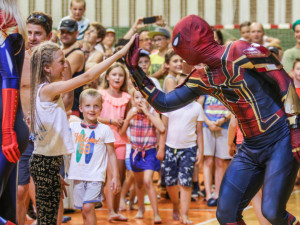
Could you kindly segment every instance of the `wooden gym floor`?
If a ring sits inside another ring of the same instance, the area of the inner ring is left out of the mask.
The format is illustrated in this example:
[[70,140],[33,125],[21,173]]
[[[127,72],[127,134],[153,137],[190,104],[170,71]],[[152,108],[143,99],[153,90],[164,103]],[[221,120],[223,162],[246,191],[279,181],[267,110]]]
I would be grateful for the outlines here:
[[[215,212],[216,214],[216,207],[207,207],[203,197],[198,197],[196,202],[191,202],[189,213],[189,217],[193,222],[193,224],[200,225],[215,225],[219,224],[216,219]],[[146,205],[145,208],[146,210],[144,215],[144,219],[135,219],[136,211],[129,211],[129,210],[121,212],[124,216],[129,218],[128,222],[117,222],[109,223],[107,220],[107,211],[105,202],[103,208],[96,210],[97,218],[97,224],[106,225],[110,224],[135,225],[148,225],[153,224],[152,215],[152,210],[150,205]],[[162,218],[162,224],[169,225],[179,225],[180,222],[172,220],[172,206],[169,200],[164,199],[166,198],[159,198],[159,208],[160,214]],[[287,206],[287,210],[300,219],[300,187],[299,185],[294,188]],[[252,225],[259,225],[251,205],[245,209],[244,214],[244,219],[247,224]],[[77,212],[70,214],[65,214],[72,217],[71,221],[64,224],[73,225],[82,225],[83,223],[81,212],[77,210]],[[32,220],[27,220],[25,224],[34,224]]]

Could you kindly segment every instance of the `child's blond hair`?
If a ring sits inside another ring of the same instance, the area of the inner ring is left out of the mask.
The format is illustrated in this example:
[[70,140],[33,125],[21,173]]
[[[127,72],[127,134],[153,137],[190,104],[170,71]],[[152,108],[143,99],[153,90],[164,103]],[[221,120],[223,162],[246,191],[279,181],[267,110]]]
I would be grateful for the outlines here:
[[85,89],[85,90],[81,92],[79,99],[79,105],[81,105],[84,98],[86,98],[88,96],[95,97],[99,99],[102,106],[102,97],[100,93],[100,92],[95,89],[91,88],[88,89]]
[[86,8],[86,4],[85,0],[71,0],[70,5],[71,8],[72,6],[73,1],[74,2],[79,3],[83,3],[84,4],[84,8]]

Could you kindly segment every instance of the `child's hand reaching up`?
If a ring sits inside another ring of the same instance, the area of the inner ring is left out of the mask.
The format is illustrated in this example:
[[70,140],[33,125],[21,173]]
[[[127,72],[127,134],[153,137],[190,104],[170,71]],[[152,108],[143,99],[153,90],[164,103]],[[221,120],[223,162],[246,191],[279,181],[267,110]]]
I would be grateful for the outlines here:
[[119,51],[117,53],[121,54],[121,56],[124,56],[128,51],[132,45],[136,38],[137,34],[135,35],[133,35],[127,44]]

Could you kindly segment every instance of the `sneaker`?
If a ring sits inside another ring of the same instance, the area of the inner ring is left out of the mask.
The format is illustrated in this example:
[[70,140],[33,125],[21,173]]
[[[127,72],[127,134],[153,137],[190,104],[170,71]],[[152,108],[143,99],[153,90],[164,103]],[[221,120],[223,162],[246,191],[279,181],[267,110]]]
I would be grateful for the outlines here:
[[64,214],[76,213],[75,212],[76,210],[75,209],[65,208],[64,210]]
[[31,199],[28,207],[27,215],[32,219],[35,220],[37,219],[37,216],[33,208],[33,205]]
[[199,196],[198,191],[195,189],[192,190],[192,195],[190,195],[194,198],[200,197]]
[[206,192],[204,188],[202,191],[201,189],[198,193],[200,196],[205,197],[206,197]]
[[70,221],[71,219],[71,217],[69,216],[63,216],[62,223],[66,223]]
[[150,205],[150,203],[151,205],[150,200],[148,195],[145,195],[144,198],[144,204],[146,205]]
[[197,182],[193,182],[192,189],[192,197],[199,197],[198,191],[199,193],[200,189],[198,181]]
[[217,206],[218,200],[219,199],[210,198],[207,202],[207,206],[212,207]]
[[95,209],[103,208],[101,207],[103,206],[102,202],[97,202],[95,205]]

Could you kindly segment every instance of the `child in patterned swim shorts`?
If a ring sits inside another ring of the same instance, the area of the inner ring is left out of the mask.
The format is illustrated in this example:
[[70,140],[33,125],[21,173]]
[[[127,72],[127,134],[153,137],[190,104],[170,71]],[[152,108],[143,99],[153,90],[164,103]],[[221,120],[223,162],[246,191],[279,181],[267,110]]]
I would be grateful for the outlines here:
[[[194,167],[195,163],[198,164],[203,156],[203,136],[202,132],[203,116],[203,110],[201,105],[197,102],[193,102],[180,109],[162,115],[162,119],[167,130],[164,134],[160,136],[159,147],[157,158],[163,161],[162,166],[162,170],[165,174],[165,180],[168,192],[173,205],[173,220],[180,220],[178,192],[180,190],[181,218],[182,223],[187,224],[192,224],[188,217],[188,211],[191,198],[192,182]],[[178,181],[179,183],[179,190],[178,189]]]

